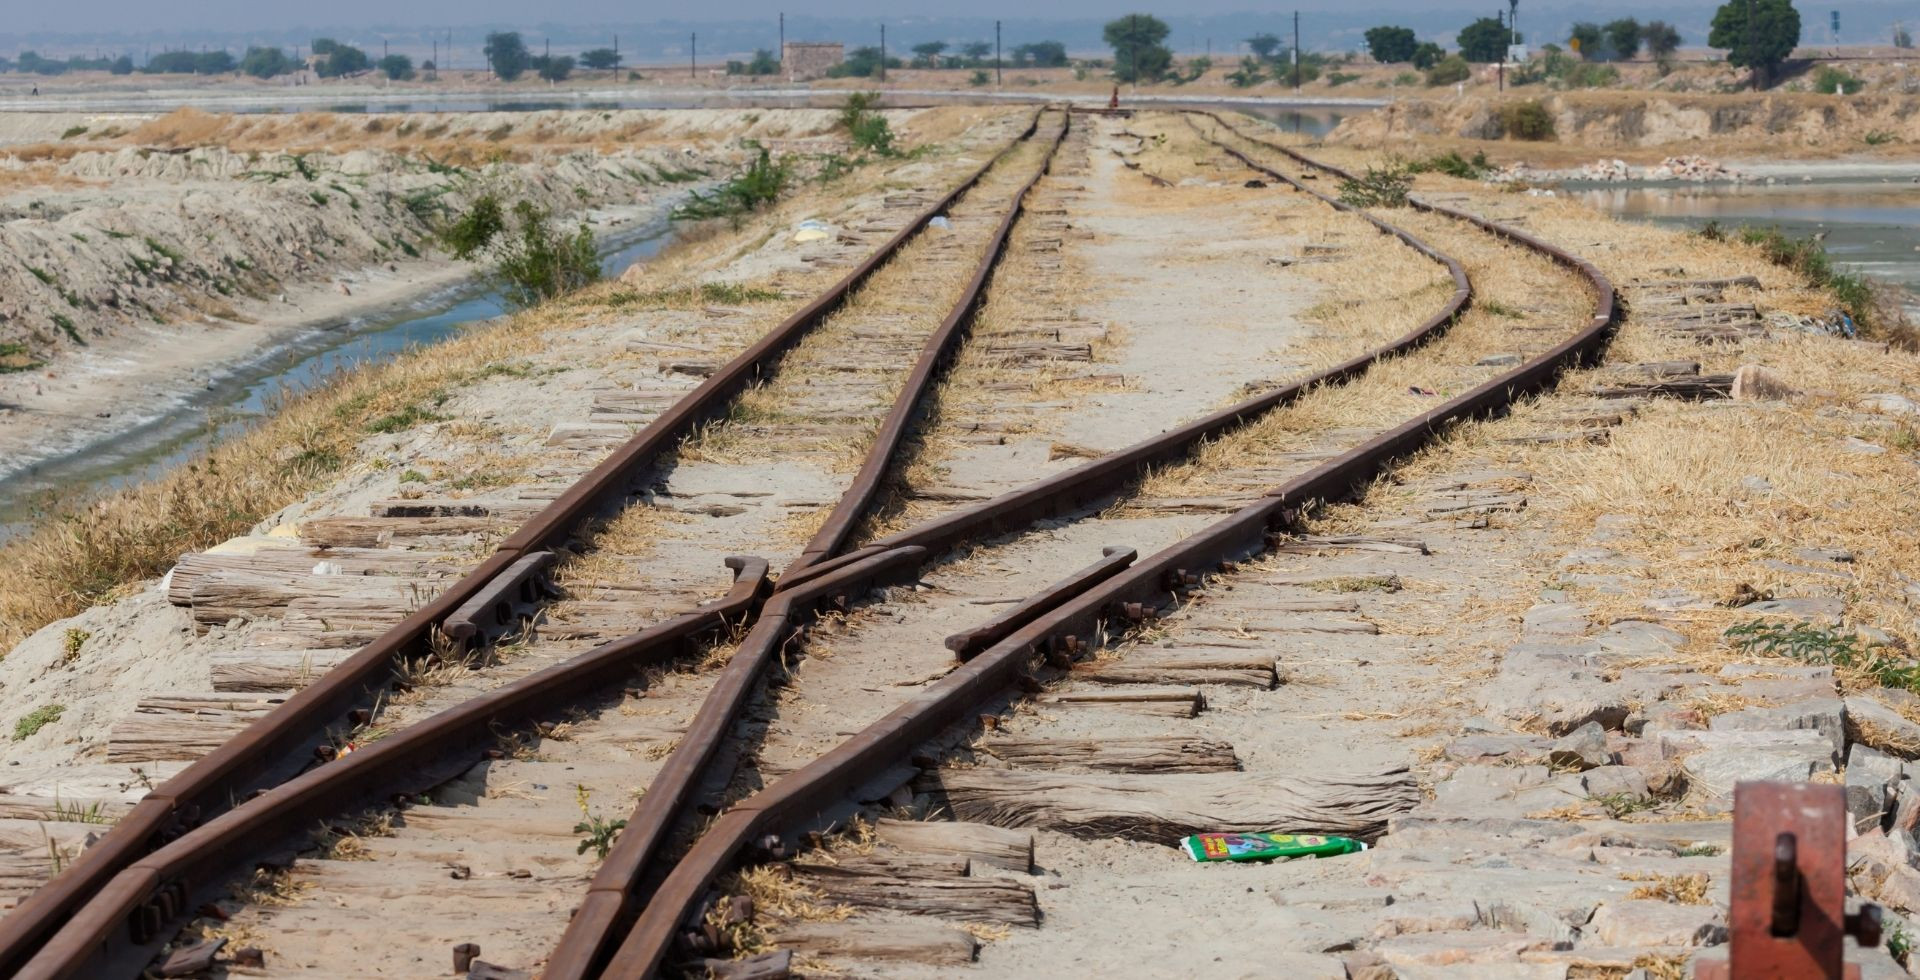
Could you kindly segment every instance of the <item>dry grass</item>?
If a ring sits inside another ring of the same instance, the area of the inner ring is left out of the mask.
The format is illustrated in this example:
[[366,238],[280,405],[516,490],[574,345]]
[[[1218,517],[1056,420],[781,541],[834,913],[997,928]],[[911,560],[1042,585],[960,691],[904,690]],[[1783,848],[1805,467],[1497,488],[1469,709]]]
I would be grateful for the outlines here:
[[1632,899],[1653,899],[1681,905],[1703,905],[1708,903],[1709,876],[1705,873],[1663,875],[1647,873],[1630,873],[1621,876],[1621,880],[1648,882],[1633,889],[1628,897]]
[[[491,366],[537,362],[560,333],[604,323],[610,300],[632,284],[609,282],[380,365],[343,371],[279,407],[258,427],[151,481],[91,500],[57,506],[30,530],[0,546],[0,650],[7,649],[42,626],[117,595],[120,589],[163,573],[183,553],[204,548],[242,532],[274,512],[370,464],[360,460],[371,430],[418,419],[420,407],[477,378]],[[640,285],[662,288],[699,278],[827,200],[846,208],[850,192],[867,191],[868,185],[843,184],[808,192],[731,232],[719,232],[671,247],[635,277]],[[897,173],[918,173],[934,187],[970,165],[950,150],[922,160],[892,163],[862,176],[881,184],[907,179]],[[751,322],[740,324],[740,343],[782,319],[806,292],[776,303],[756,304]]]
[[[1205,446],[1192,462],[1158,472],[1144,481],[1140,495],[1161,498],[1215,495],[1234,489],[1225,479],[1233,470],[1276,465],[1283,454],[1308,448],[1345,449],[1370,433],[1400,422],[1490,378],[1505,369],[1476,363],[1492,354],[1530,353],[1562,340],[1585,322],[1592,299],[1573,276],[1538,256],[1451,221],[1401,209],[1388,217],[1461,262],[1474,285],[1476,302],[1441,339],[1409,355],[1376,364],[1365,377],[1345,385],[1319,389],[1233,435]],[[1357,241],[1353,259],[1307,267],[1332,280],[1330,294],[1344,301],[1323,303],[1313,312],[1331,327],[1325,333],[1335,339],[1310,345],[1303,351],[1312,367],[1330,364],[1404,333],[1435,311],[1450,294],[1450,283],[1432,262],[1363,225],[1369,237]],[[1334,216],[1358,224],[1357,217]]]

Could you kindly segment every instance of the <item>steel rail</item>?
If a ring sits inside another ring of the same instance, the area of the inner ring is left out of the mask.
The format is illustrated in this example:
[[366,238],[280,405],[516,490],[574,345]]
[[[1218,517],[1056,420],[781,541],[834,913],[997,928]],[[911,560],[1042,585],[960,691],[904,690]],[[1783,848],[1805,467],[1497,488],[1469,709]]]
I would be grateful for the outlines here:
[[1551,386],[1563,370],[1598,359],[1611,337],[1619,313],[1612,283],[1593,264],[1549,243],[1466,212],[1435,207],[1437,211],[1544,254],[1579,274],[1594,292],[1594,312],[1587,322],[1565,341],[1513,369],[1373,437],[1366,442],[1273,489],[1256,502],[1082,592],[980,653],[884,718],[725,813],[672,869],[601,976],[609,978],[643,978],[655,975],[683,927],[697,914],[710,886],[751,844],[770,834],[790,833],[798,826],[820,824],[858,804],[856,790],[909,761],[912,750],[1004,698],[1032,674],[1035,653],[1058,651],[1067,657],[1099,640],[1103,623],[1151,614],[1202,583],[1211,571],[1264,550],[1270,532],[1292,526],[1321,503],[1349,498],[1391,462],[1423,447],[1454,422],[1505,411],[1516,399]]
[[[1456,283],[1456,291],[1444,308],[1416,331],[1387,346],[1329,370],[1306,381],[1258,397],[1157,438],[1084,465],[1034,487],[1011,493],[980,508],[973,508],[969,523],[975,528],[998,528],[1013,512],[1040,499],[1097,486],[1109,493],[1153,463],[1182,453],[1202,439],[1222,432],[1319,384],[1345,380],[1363,371],[1372,361],[1409,348],[1446,328],[1469,296],[1464,273],[1456,263],[1398,229],[1390,229],[1426,255],[1447,264]],[[869,560],[887,553],[886,568],[917,567],[925,553],[915,541],[903,540],[861,549],[851,554],[815,563],[800,573],[782,578],[781,590],[799,590],[801,599],[817,599],[827,586],[844,585],[849,580],[836,572],[857,565],[868,572],[876,565]],[[578,943],[576,933],[590,934],[593,928],[609,927],[623,921],[642,860],[619,887],[598,878],[569,931],[568,938],[549,965],[548,976],[591,975],[586,972],[567,973],[569,959],[578,960],[575,950],[593,949],[592,943]],[[295,821],[299,806],[341,808],[338,800],[347,798],[348,789],[333,788],[333,798],[320,791],[320,780],[301,784],[301,794],[279,796],[251,813],[258,827],[237,818],[222,824],[214,836],[195,835],[194,846],[224,838],[230,840],[244,834],[251,840],[271,840],[269,825],[287,826],[286,821]],[[629,664],[658,662],[676,654],[653,651],[629,637],[541,673],[541,684],[514,689],[515,696],[535,688],[546,691],[549,702],[564,671],[585,669],[580,662],[595,657],[599,663],[616,656]],[[407,769],[396,761],[407,755],[397,747],[347,768],[325,767],[340,780],[391,781],[409,777],[415,785],[427,779],[425,768]],[[150,923],[169,905],[185,908],[184,891],[177,876],[174,887],[154,890],[146,896],[144,912],[138,905],[129,913],[129,922],[136,924],[143,918]],[[618,847],[643,854],[652,849],[663,829],[655,831],[651,842],[643,827],[665,828],[666,819],[650,819],[650,823],[631,822],[605,868],[620,866]],[[759,628],[763,637],[784,633],[797,625],[808,609],[804,603],[790,600],[776,610],[771,602],[763,614],[768,625]],[[422,729],[423,741],[406,749],[416,757],[431,751],[426,742],[456,730],[454,721],[432,729]],[[1052,599],[1033,602],[1024,607],[1022,620],[1056,605],[1069,590],[1056,588]],[[943,519],[927,538],[936,541],[952,536],[955,522]],[[930,342],[919,366],[926,367],[943,355],[944,346]],[[520,699],[510,706],[495,706],[500,711],[523,709],[530,714],[537,705]],[[1004,236],[1012,224],[1011,215],[1003,221],[995,252],[1004,247]],[[370,786],[360,785],[357,798],[376,798],[379,794]],[[1102,566],[1105,570],[1084,584],[1118,571],[1110,561]],[[884,467],[874,471],[871,488],[876,489]],[[957,327],[965,321],[951,317],[943,327]],[[892,443],[904,436],[905,426],[899,426]],[[847,588],[832,590],[836,598],[848,594]],[[813,581],[819,588],[800,589],[801,584]],[[483,705],[469,705],[466,711],[484,711]],[[763,648],[769,653],[779,645],[774,641]],[[930,382],[931,371],[915,371]],[[192,870],[189,860],[175,870]],[[984,276],[975,276],[975,285],[984,283]],[[1021,190],[1022,198],[1033,182]],[[736,684],[742,693],[747,685]],[[1000,627],[1011,625],[1002,619]],[[321,803],[324,798],[337,802]]]
[[1042,106],[1015,139],[915,217],[842,278],[785,319],[618,448],[497,547],[495,552],[430,602],[239,733],[150,792],[97,843],[0,921],[0,976],[19,970],[85,901],[144,856],[262,789],[297,776],[316,745],[355,708],[368,705],[394,663],[427,652],[434,630],[485,591],[523,556],[560,544],[609,507],[625,501],[647,470],[701,425],[724,412],[728,404],[838,308],[885,263],[1038,130]]
[[[433,756],[468,761],[477,744],[465,719],[527,713],[578,697],[581,688],[567,680],[575,675],[596,676],[613,663],[645,666],[683,653],[693,634],[656,628],[605,646],[429,718],[377,744],[386,751],[367,761],[358,752],[344,760],[359,764],[322,767],[280,787],[298,792],[270,792],[158,850],[111,881],[104,905],[87,905],[26,968],[25,976],[44,965],[67,971],[138,968],[143,951],[181,911],[193,907],[185,898],[220,881],[219,871],[298,830],[300,822],[379,798],[378,789],[429,785],[448,774],[420,763]],[[919,405],[962,335],[957,328],[977,306],[986,275],[1002,254],[1013,216],[1044,168],[1022,186],[984,252],[968,288],[919,356],[888,418],[904,420],[882,430],[860,475],[844,496],[863,505],[878,494],[886,460],[896,452]],[[858,582],[871,589],[873,573],[918,568],[924,549],[903,546],[839,567],[762,605],[767,588],[749,589],[731,609],[741,622],[758,618],[749,636],[783,635],[829,598],[843,598]],[[755,675],[735,677],[731,668],[722,674],[717,691],[743,700]],[[629,853],[649,841],[645,833],[626,833],[619,838]],[[1046,147],[1045,164],[1066,135],[1067,117],[1063,112],[1061,129]],[[616,863],[609,858],[591,891],[609,892],[605,871]],[[671,621],[674,625],[693,617],[712,628],[715,619],[698,611]],[[1011,146],[973,177],[972,184],[1011,153]],[[540,535],[522,530],[525,545],[544,544]],[[550,552],[529,551],[514,566]],[[1021,140],[1037,133],[1038,115]],[[958,198],[958,192],[942,201],[942,211]],[[150,883],[142,869],[159,872]]]

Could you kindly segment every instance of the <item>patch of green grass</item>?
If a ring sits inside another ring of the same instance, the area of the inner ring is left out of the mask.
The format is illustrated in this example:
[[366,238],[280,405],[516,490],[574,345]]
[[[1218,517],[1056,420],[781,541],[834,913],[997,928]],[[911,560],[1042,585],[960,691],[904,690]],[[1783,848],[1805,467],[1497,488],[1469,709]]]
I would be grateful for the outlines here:
[[53,275],[40,268],[30,265],[25,267],[34,277],[44,284],[53,285],[56,281]]
[[702,302],[710,303],[741,304],[774,301],[785,297],[779,290],[728,282],[707,282],[692,286],[658,289],[643,292],[627,289],[615,291],[604,298],[605,305],[616,308],[635,306],[658,307],[686,306]]
[[1496,300],[1485,300],[1477,303],[1479,308],[1492,315],[1515,319],[1523,318],[1524,313],[1516,308]]
[[83,135],[89,131],[89,127],[82,125],[75,125],[65,130],[60,138],[63,140],[71,139]]
[[53,313],[50,318],[73,342],[81,346],[88,346],[87,341],[81,336],[72,320],[63,314]]
[[1896,134],[1883,130],[1876,129],[1865,133],[1864,142],[1870,146],[1879,146],[1895,142],[1899,139]]
[[90,243],[90,239],[84,233],[74,232],[70,234],[74,239],[83,243]]
[[1760,618],[1728,628],[1724,634],[1731,646],[1743,653],[1779,656],[1809,664],[1828,665],[1861,672],[1883,687],[1920,691],[1920,665],[1880,643],[1865,640],[1858,635],[1806,622],[1787,624]]
[[176,264],[184,262],[184,256],[179,252],[168,247],[151,237],[143,239],[151,252],[169,259]]
[[19,719],[14,730],[14,740],[19,741],[32,736],[44,727],[58,720],[64,714],[65,706],[60,704],[51,704],[36,709]]
[[428,479],[426,475],[417,470],[411,469],[407,469],[401,473],[398,479],[399,483],[418,482],[427,482]]
[[368,424],[367,431],[377,434],[389,434],[406,430],[425,423],[445,421],[450,417],[433,411],[420,405],[414,405],[375,419]]
[[0,343],[0,374],[22,373],[38,369],[44,363],[33,359],[27,348],[21,343]]
[[1480,179],[1493,167],[1483,151],[1477,151],[1472,158],[1466,158],[1456,151],[1449,151],[1421,160],[1410,161],[1407,168],[1414,173],[1435,172],[1466,179]]
[[[1858,325],[1871,325],[1874,304],[1872,286],[1865,277],[1839,269],[1832,261],[1822,242],[1811,238],[1796,239],[1788,236],[1778,229],[1742,226],[1732,236],[1742,243],[1759,248],[1769,262],[1798,272],[1815,287],[1830,290],[1849,317]],[[1697,234],[1711,241],[1729,237],[1715,222],[1709,222]]]
[[1679,857],[1710,857],[1717,856],[1723,853],[1723,848],[1716,844],[1695,844],[1679,849],[1675,855]]
[[325,207],[329,202],[329,198],[324,194],[318,191],[309,191],[308,196],[316,206]]
[[1654,799],[1626,793],[1614,793],[1587,797],[1590,801],[1599,804],[1612,819],[1620,819],[1632,813],[1654,809],[1659,803]]

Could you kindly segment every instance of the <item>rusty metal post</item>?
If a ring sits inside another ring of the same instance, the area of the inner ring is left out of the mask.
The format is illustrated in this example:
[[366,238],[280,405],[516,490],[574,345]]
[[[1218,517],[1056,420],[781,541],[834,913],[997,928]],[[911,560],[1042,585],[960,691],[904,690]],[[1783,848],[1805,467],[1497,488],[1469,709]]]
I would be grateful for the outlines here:
[[1880,908],[1867,903],[1856,916],[1845,914],[1847,813],[1844,787],[1824,784],[1745,782],[1736,785],[1729,922],[1730,948],[1728,960],[1703,962],[1696,967],[1696,980],[1722,980],[1751,977],[1778,980],[1858,980],[1860,966],[1844,962],[1844,938],[1850,933],[1867,948],[1879,944]]

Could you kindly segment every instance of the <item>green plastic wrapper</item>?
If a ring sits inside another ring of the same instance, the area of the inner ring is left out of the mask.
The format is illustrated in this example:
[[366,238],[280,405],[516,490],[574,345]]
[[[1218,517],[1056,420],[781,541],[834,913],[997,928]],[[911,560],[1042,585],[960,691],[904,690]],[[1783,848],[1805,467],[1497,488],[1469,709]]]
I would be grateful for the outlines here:
[[1260,833],[1207,833],[1182,838],[1181,846],[1195,862],[1284,860],[1304,857],[1325,857],[1359,852],[1367,849],[1367,844],[1350,838],[1329,836]]

